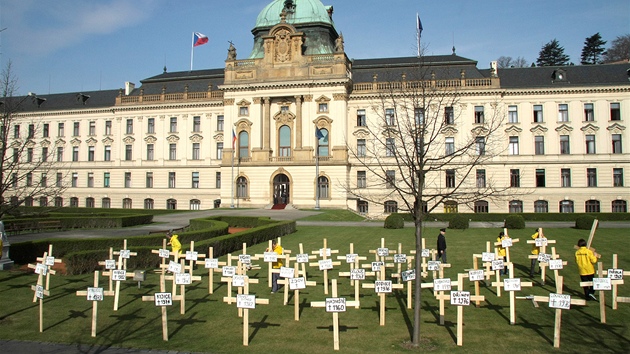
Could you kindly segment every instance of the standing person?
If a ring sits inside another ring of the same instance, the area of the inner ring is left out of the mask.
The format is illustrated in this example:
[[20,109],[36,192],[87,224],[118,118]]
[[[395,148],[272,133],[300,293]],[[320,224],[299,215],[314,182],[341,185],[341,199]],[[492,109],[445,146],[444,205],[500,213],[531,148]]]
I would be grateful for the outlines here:
[[442,263],[446,264],[447,263],[447,259],[446,250],[447,248],[445,236],[446,229],[445,228],[441,228],[437,240],[437,256],[436,260],[440,260],[441,258]]
[[[593,264],[597,263],[597,259],[592,250],[588,249],[586,241],[583,239],[579,239],[578,244],[579,249],[576,251],[575,256],[576,262],[580,276],[582,282],[592,282],[594,277],[595,270]],[[584,295],[586,300],[593,300],[598,301],[594,294],[593,286],[583,286],[584,291]]]
[[[530,277],[534,278],[534,273],[535,267],[537,260],[537,258],[532,258],[531,260],[530,273]],[[542,229],[538,228],[535,233],[530,237],[535,240],[538,238],[543,238]],[[535,243],[532,246],[531,254],[536,256],[539,255],[540,251],[540,247],[537,247]],[[540,266],[539,267],[539,273],[541,273]]]
[[181,252],[181,244],[178,238],[178,235],[173,235],[173,231],[172,229],[167,232],[166,236],[169,240],[170,241],[166,244],[171,246],[172,247],[172,251],[175,255],[175,259],[178,259]]
[[[278,255],[277,262],[272,262],[272,269],[280,269],[283,265],[283,260],[281,257],[283,254],[283,250],[282,246],[277,243],[277,239],[272,241],[272,246],[271,250],[267,248],[266,252],[274,252]],[[272,289],[271,293],[274,293],[278,291],[278,286],[279,272],[272,272]]]
[[[504,262],[504,269],[499,273],[502,275],[506,275],[508,271],[507,272],[508,268],[506,263],[507,261],[506,253],[506,249],[501,244],[499,245],[498,246],[498,254]],[[497,242],[502,243],[503,239],[509,238],[502,230],[497,238]]]

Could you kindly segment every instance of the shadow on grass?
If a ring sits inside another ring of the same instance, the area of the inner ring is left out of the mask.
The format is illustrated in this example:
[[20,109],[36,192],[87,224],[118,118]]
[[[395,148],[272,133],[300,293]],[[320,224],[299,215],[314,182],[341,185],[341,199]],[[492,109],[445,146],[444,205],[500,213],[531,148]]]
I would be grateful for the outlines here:
[[413,324],[410,318],[406,309],[407,305],[405,301],[407,297],[403,291],[396,291],[395,296],[405,323],[409,331],[410,338],[414,337],[413,336]]
[[191,314],[186,318],[184,318],[176,320],[168,320],[168,322],[172,322],[177,323],[177,327],[169,336],[169,337],[174,336],[182,329],[187,325],[191,325],[197,323],[205,323],[208,321],[204,320],[198,320],[193,318],[199,313],[196,312]]
[[211,295],[207,294],[204,297],[196,299],[191,300],[187,300],[187,302],[191,302],[194,304],[188,308],[188,311],[192,310],[194,308],[198,305],[200,304],[204,304],[212,302],[218,302],[218,300],[216,299],[210,299],[209,296]]
[[248,341],[251,342],[261,328],[278,327],[282,326],[280,324],[276,324],[268,323],[266,321],[268,317],[268,315],[264,315],[262,319],[258,322],[253,322],[248,326],[255,328],[253,332],[249,335]]
[[504,306],[498,305],[493,304],[488,298],[487,296],[485,299],[485,301],[487,305],[485,307],[491,310],[493,310],[509,323],[511,321],[510,320],[501,310],[505,309],[504,308]]
[[59,321],[53,324],[48,327],[44,328],[44,331],[55,327],[59,325],[72,319],[79,318],[87,318],[87,315],[84,313],[91,311],[92,307],[93,306],[91,306],[86,309],[82,311],[79,311],[69,310],[69,314],[66,318]]
[[522,327],[533,331],[539,335],[541,337],[547,342],[552,345],[553,345],[553,338],[546,335],[544,331],[543,332],[543,328],[548,328],[551,326],[544,326],[534,323],[528,321],[522,318],[520,318],[522,322],[522,323],[517,324]]

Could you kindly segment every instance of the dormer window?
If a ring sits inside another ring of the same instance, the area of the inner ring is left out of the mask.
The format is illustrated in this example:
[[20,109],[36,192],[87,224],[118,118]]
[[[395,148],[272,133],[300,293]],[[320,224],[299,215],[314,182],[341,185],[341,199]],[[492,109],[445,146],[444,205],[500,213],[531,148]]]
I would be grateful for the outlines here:
[[561,82],[566,81],[566,73],[565,71],[561,69],[558,69],[554,71],[552,77],[554,81],[559,81]]

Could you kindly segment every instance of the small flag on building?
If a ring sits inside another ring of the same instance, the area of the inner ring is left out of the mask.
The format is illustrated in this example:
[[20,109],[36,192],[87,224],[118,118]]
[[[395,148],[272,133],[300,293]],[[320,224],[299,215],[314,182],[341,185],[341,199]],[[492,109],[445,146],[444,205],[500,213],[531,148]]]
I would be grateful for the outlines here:
[[232,148],[234,151],[235,147],[235,143],[237,139],[234,129],[232,131]]
[[418,47],[417,56],[420,57],[421,51],[421,34],[423,30],[423,28],[418,12],[417,15],[417,24],[416,28],[417,32],[417,45]]
[[321,139],[325,137],[324,136],[320,129],[316,127],[316,131],[315,134],[317,138],[317,139]]
[[207,36],[203,34],[198,32],[194,32],[193,35],[193,47],[199,46],[204,44],[208,43],[209,40]]

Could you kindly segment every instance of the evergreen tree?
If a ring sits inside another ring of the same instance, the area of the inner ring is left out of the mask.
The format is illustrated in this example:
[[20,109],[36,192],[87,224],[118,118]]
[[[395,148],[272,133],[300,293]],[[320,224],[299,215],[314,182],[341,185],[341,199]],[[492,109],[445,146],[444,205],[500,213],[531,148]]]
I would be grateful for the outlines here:
[[599,32],[592,36],[585,39],[584,46],[582,50],[581,57],[581,64],[584,65],[601,64],[602,62],[601,57],[605,50],[604,46],[607,42],[603,40]]
[[610,48],[604,53],[604,62],[607,63],[622,61],[626,61],[630,59],[630,34],[626,34],[617,37],[616,39],[612,41]]
[[560,66],[567,65],[569,61],[569,56],[564,53],[564,49],[555,38],[552,41],[544,45],[539,53],[539,56],[536,62],[538,66]]

